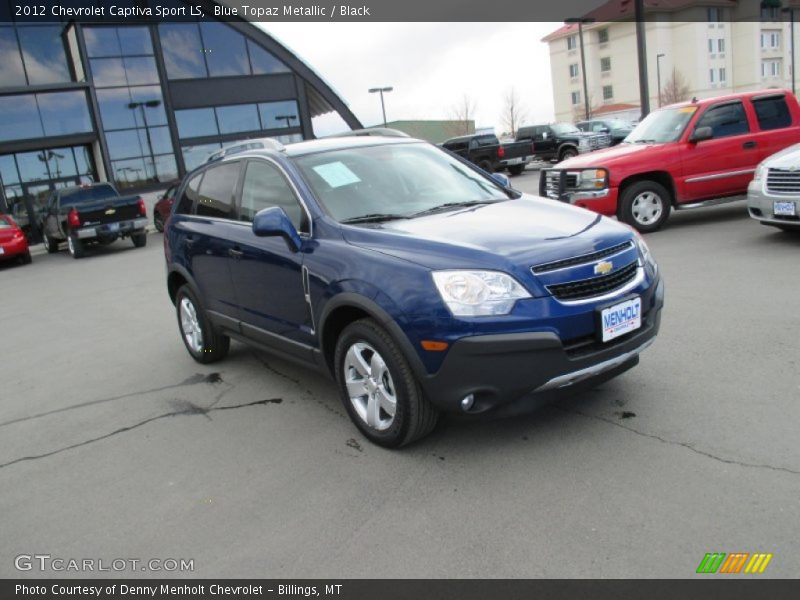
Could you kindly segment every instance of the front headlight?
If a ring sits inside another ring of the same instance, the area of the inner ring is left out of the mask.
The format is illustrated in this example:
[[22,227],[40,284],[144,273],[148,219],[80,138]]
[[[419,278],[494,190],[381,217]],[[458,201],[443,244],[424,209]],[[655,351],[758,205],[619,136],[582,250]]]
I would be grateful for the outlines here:
[[754,174],[754,181],[760,181],[766,171],[766,167],[764,163],[762,161],[757,167]]
[[638,232],[635,232],[634,238],[642,258],[643,264],[650,267],[654,276],[658,270],[658,266],[650,251],[648,246],[642,237]]
[[576,179],[576,189],[591,190],[605,189],[608,184],[608,172],[604,169],[586,169],[567,173],[570,175],[575,175]]
[[494,271],[437,271],[432,273],[434,282],[443,300],[454,316],[480,316],[503,315],[510,313],[515,303],[519,299],[532,297],[513,277],[503,273]]

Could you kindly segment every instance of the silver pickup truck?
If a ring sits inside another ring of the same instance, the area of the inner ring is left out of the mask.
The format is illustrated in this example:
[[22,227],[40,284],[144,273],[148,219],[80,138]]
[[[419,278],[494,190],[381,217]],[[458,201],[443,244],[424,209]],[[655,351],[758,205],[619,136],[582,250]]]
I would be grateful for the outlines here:
[[800,231],[800,144],[795,144],[767,158],[758,165],[753,179],[748,187],[747,203],[750,216],[763,224],[786,230]]

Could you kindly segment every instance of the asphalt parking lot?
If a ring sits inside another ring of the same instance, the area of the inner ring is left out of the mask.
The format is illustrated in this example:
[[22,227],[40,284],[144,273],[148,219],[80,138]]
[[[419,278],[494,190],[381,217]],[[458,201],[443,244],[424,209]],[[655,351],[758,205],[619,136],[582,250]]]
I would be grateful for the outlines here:
[[[144,250],[124,240],[76,262],[66,254],[35,254],[32,266],[0,266],[2,353],[0,413],[0,577],[58,576],[62,573],[15,570],[16,555],[41,553],[64,558],[194,559],[193,577],[692,577],[705,552],[769,552],[775,555],[763,577],[797,577],[800,551],[796,525],[800,508],[800,310],[800,237],[761,226],[747,218],[743,202],[675,214],[664,230],[646,237],[666,279],[667,295],[660,336],[635,369],[599,388],[521,418],[484,422],[445,420],[429,438],[398,452],[370,445],[348,420],[331,381],[236,343],[226,361],[205,367],[192,361],[179,339],[174,311],[166,295],[161,234],[151,234]],[[538,174],[531,170],[513,181],[520,190],[535,191]],[[128,576],[164,576],[163,572],[122,572]]]

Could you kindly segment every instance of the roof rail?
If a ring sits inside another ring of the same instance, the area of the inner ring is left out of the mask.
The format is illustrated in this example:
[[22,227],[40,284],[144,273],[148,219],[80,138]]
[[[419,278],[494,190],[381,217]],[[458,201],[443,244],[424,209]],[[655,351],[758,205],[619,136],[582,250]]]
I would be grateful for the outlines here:
[[367,128],[354,130],[332,135],[327,137],[337,138],[340,137],[367,136],[400,137],[412,137],[405,133],[397,129],[382,127],[374,127],[372,128]]

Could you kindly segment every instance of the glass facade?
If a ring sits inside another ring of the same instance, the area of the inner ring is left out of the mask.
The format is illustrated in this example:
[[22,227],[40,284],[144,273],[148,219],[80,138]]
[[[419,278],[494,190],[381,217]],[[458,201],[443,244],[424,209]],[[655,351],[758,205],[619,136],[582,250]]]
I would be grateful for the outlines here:
[[166,183],[178,177],[178,170],[166,117],[164,101],[149,28],[144,26],[106,27],[84,27],[84,37],[93,80],[97,91],[97,99],[114,181],[121,187],[134,187],[155,183]]
[[0,88],[38,85],[69,82],[73,79],[69,69],[62,25],[16,25],[0,23]]
[[286,101],[252,104],[242,104],[175,111],[180,139],[221,135],[243,132],[257,133],[279,129],[300,129],[299,114],[297,101]]
[[205,22],[201,23],[166,23],[158,25],[167,73],[169,80],[283,73],[291,72],[287,66],[265,49],[260,47],[226,24],[219,22]]
[[0,141],[8,141],[39,138],[45,136],[57,136],[92,132],[93,128],[87,102],[86,93],[80,90],[62,92],[0,96]]

